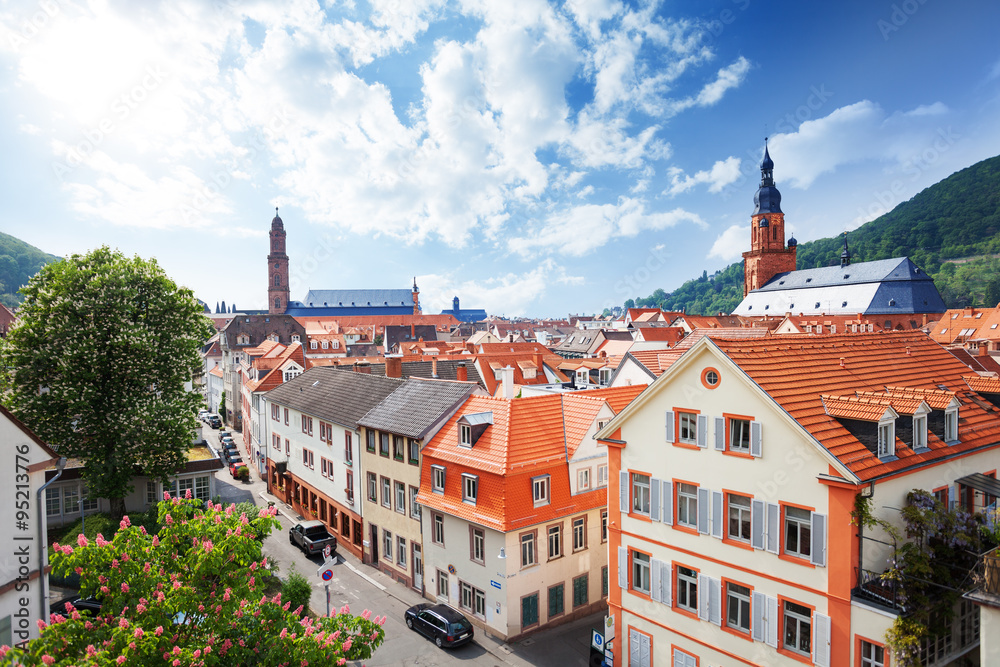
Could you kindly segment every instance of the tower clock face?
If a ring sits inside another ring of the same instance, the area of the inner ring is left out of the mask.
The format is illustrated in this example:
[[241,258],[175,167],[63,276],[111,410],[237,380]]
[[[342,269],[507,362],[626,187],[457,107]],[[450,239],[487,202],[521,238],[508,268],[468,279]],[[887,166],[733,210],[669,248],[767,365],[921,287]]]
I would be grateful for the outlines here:
[[274,266],[275,269],[279,268],[279,263],[276,262]]

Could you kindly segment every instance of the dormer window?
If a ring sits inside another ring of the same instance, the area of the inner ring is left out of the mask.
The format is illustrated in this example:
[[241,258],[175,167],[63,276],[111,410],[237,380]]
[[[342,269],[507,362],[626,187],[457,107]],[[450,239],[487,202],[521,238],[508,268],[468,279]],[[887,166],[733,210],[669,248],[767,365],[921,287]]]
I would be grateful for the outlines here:
[[958,407],[950,408],[945,411],[944,440],[949,443],[958,441]]
[[291,342],[295,343],[296,342],[300,342],[300,336],[297,334],[293,334],[291,337]]
[[612,370],[609,368],[604,368],[599,370],[599,381],[602,386],[608,386],[611,380]]
[[310,349],[314,349],[313,350],[317,349],[318,345],[316,340],[311,340],[310,343]]
[[327,340],[323,340],[321,345],[322,349],[328,349],[329,344]]
[[877,454],[880,459],[888,457],[895,456],[895,436],[894,421],[880,421],[878,428],[878,441],[877,445],[878,449]]
[[473,443],[472,438],[472,430],[470,425],[466,424],[459,424],[460,446],[471,447]]
[[459,435],[459,445],[465,447],[472,447],[479,439],[490,425],[492,425],[492,412],[484,412],[464,415],[458,419]]
[[249,336],[245,334],[240,334],[237,338],[237,345],[245,345],[249,344]]

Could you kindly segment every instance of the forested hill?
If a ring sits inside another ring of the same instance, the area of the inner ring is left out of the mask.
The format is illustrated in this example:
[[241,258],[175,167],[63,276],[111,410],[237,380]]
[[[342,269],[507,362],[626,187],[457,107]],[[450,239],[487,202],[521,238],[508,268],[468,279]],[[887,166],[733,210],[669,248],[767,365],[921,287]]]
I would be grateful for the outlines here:
[[15,307],[21,303],[22,297],[18,292],[19,288],[27,283],[31,277],[37,273],[43,265],[59,260],[61,258],[46,253],[10,235],[0,232],[0,302],[9,307]]
[[[1000,159],[999,155],[968,167],[929,187],[884,215],[850,232],[847,238],[854,262],[907,256],[931,275],[948,307],[996,306],[1000,300]],[[650,296],[633,300],[635,306],[682,310],[694,314],[729,313],[743,298],[743,271],[741,262],[729,266],[711,278],[706,275],[686,282],[670,294],[659,288]],[[843,240],[842,236],[798,244],[797,268],[815,268],[839,263]]]

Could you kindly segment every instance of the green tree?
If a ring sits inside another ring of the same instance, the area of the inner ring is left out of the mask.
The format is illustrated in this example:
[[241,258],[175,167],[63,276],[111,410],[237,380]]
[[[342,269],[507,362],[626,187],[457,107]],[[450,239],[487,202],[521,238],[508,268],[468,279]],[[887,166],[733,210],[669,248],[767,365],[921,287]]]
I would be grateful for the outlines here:
[[184,387],[200,364],[199,348],[212,332],[190,290],[179,287],[167,277],[157,263],[103,248],[45,266],[26,286],[18,321],[1,344],[0,359],[10,391],[4,399],[14,414],[65,457],[81,459],[84,477],[92,494],[111,500],[111,513],[122,517],[136,472],[164,480],[184,465],[193,436],[200,396]]
[[96,595],[103,603],[100,612],[91,618],[69,608],[65,617],[57,615],[23,651],[0,649],[0,664],[100,666],[201,665],[207,667],[234,665],[335,665],[369,658],[384,639],[384,617],[371,618],[370,611],[354,617],[346,606],[334,616],[317,619],[301,618],[301,607],[295,607],[280,594],[268,598],[262,591],[269,565],[255,536],[279,526],[274,508],[262,510],[256,519],[210,502],[205,510],[198,509],[198,501],[170,499],[159,504],[159,532],[154,536],[123,517],[120,528],[111,541],[78,537],[75,545],[54,545],[53,570],[58,574],[79,573],[82,595]]
[[224,389],[220,394],[220,399],[218,408],[220,417],[223,423],[227,422],[226,421],[226,406],[225,408],[226,400],[226,392]]

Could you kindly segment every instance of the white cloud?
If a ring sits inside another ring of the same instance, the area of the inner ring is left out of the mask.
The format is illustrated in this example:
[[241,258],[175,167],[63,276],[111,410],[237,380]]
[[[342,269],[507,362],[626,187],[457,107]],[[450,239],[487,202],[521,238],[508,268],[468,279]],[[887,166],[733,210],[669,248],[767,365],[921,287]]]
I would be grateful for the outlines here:
[[720,234],[716,239],[708,253],[707,258],[718,258],[724,261],[734,261],[739,259],[748,246],[750,235],[750,227],[745,225],[732,225]]
[[572,256],[582,256],[602,246],[614,238],[633,237],[643,231],[665,229],[686,222],[703,228],[707,225],[697,214],[678,208],[670,211],[652,212],[646,210],[646,203],[640,199],[623,197],[615,204],[587,204],[565,208],[551,214],[545,219],[540,230],[529,235],[510,238],[507,243],[509,250],[528,257],[542,251],[555,251]]
[[750,68],[750,62],[742,56],[728,66],[719,70],[714,80],[705,85],[697,95],[678,100],[670,101],[667,111],[671,116],[693,107],[704,107],[716,105],[728,90],[740,86]]
[[450,309],[452,296],[458,295],[464,308],[485,308],[489,313],[512,314],[525,312],[533,304],[542,299],[553,282],[561,284],[580,285],[584,283],[584,278],[567,274],[565,268],[549,259],[527,273],[519,274],[512,272],[482,280],[468,279],[456,271],[445,274],[429,274],[416,277],[423,293],[430,295],[422,305],[425,312],[439,312],[445,309]]
[[674,195],[688,191],[698,184],[709,184],[708,191],[712,193],[717,193],[727,186],[737,181],[740,177],[741,159],[731,156],[725,160],[715,162],[711,169],[696,172],[694,176],[686,175],[678,168],[670,169],[671,183],[669,194]]
[[807,188],[822,174],[835,171],[839,166],[866,161],[881,161],[887,169],[902,174],[919,167],[922,155],[930,150],[937,154],[948,150],[959,137],[952,134],[947,119],[950,112],[946,106],[939,102],[889,114],[874,102],[863,100],[835,110],[826,116],[802,123],[796,132],[771,136],[771,154],[776,163],[776,181],[786,182],[796,188]]

